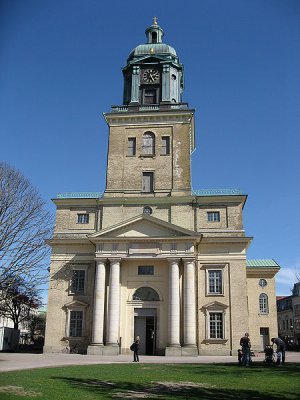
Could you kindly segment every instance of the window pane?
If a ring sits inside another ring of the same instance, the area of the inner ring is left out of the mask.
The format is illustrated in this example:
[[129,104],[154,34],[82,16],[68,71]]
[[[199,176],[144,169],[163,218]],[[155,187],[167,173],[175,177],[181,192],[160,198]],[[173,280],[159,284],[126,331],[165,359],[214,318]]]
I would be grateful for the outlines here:
[[77,214],[78,219],[77,220],[78,223],[81,224],[85,224],[89,223],[89,214]]
[[138,289],[137,289],[134,294],[133,296],[133,300],[150,301],[159,301],[159,296],[157,292],[153,289],[149,287],[142,287]]
[[153,192],[153,173],[151,172],[144,172],[142,178],[142,191],[146,193],[149,193]]
[[85,270],[73,270],[72,278],[71,289],[73,293],[82,293],[84,292],[85,278]]
[[164,136],[163,135],[162,140],[161,155],[169,155],[170,153],[170,137],[168,136]]
[[220,212],[207,212],[207,218],[208,222],[219,222],[220,220]]
[[131,156],[135,156],[136,154],[136,138],[128,138],[128,155]]
[[73,337],[76,336],[82,336],[83,316],[83,312],[81,311],[70,311],[70,330],[69,335]]
[[223,339],[223,314],[221,313],[211,313],[209,314],[210,322],[209,320],[210,326],[210,338],[215,339]]
[[265,294],[261,294],[259,297],[259,307],[260,313],[268,314],[268,296]]
[[138,266],[138,275],[154,275],[154,266]]
[[155,137],[153,133],[151,132],[147,132],[143,135],[142,148],[142,154],[149,155],[153,155],[155,152]]
[[209,282],[208,283],[208,287],[209,293],[220,294],[222,294],[222,271],[218,270],[211,270],[209,271],[208,272],[208,278]]

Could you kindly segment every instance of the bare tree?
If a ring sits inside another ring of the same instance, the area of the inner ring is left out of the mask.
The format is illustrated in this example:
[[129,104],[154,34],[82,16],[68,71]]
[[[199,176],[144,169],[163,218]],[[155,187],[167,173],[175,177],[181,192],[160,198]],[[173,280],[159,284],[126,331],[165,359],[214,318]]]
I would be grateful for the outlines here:
[[5,318],[12,320],[14,324],[14,329],[19,329],[21,323],[25,323],[28,325],[34,313],[42,304],[40,296],[38,293],[38,289],[34,288],[35,287],[30,288],[27,282],[21,278],[17,278],[13,283],[9,283],[7,287],[2,287],[2,300],[0,303],[0,315]]
[[52,218],[50,213],[45,210],[45,205],[37,191],[23,175],[22,173],[2,161],[0,164],[0,300],[5,298],[5,294],[3,289],[8,290],[14,283],[20,279],[26,283],[28,291],[43,284],[47,277],[47,268],[49,249],[44,240],[51,236],[52,226]]

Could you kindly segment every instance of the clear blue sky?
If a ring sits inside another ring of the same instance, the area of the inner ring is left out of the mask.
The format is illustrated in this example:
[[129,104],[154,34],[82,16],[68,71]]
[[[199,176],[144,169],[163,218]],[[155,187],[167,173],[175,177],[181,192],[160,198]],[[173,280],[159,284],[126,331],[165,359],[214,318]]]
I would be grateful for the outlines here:
[[54,212],[54,207],[50,199],[58,192],[73,191],[103,191],[105,187],[106,156],[108,131],[101,113],[109,111],[111,104],[122,104],[123,82],[121,68],[125,65],[128,54],[137,45],[145,42],[145,29],[151,24],[154,14],[165,32],[164,41],[175,48],[185,68],[185,87],[184,99],[196,112],[196,150],[192,158],[193,188],[239,188],[249,196],[243,213],[246,235],[255,237],[248,251],[248,258],[273,258],[283,267],[277,278],[277,295],[288,295],[295,280],[295,272],[300,270],[300,157],[300,0],[212,0],[144,2],[139,1],[53,0],[0,0],[0,158],[21,170],[39,190],[48,207]]

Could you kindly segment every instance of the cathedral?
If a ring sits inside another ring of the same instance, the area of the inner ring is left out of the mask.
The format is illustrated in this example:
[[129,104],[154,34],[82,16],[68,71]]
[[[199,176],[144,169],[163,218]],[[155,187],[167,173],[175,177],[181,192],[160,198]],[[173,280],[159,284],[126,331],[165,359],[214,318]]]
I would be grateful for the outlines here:
[[151,26],[146,29],[146,43],[137,46],[130,53],[123,71],[124,81],[123,104],[113,107],[104,116],[108,129],[108,148],[105,192],[101,193],[59,193],[54,200],[56,207],[56,223],[53,236],[48,242],[52,249],[46,332],[44,352],[61,352],[67,345],[83,354],[110,355],[129,354],[134,337],[140,336],[140,354],[175,356],[236,355],[241,337],[249,331],[253,351],[262,350],[277,333],[275,277],[280,267],[273,259],[247,260],[246,253],[253,237],[246,236],[243,225],[243,210],[248,196],[236,189],[191,190],[191,155],[195,148],[194,109],[181,100],[184,87],[184,69],[174,48],[164,43],[162,30],[155,17]]

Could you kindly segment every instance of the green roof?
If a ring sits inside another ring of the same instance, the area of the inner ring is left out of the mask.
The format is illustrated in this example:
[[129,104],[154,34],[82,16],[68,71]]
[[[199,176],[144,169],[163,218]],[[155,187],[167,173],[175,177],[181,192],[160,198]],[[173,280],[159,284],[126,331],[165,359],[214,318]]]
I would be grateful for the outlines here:
[[275,260],[271,259],[256,259],[254,260],[246,260],[246,266],[249,267],[273,267],[280,268],[280,267]]

